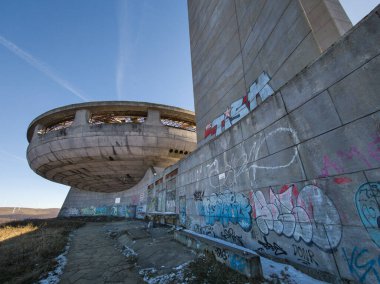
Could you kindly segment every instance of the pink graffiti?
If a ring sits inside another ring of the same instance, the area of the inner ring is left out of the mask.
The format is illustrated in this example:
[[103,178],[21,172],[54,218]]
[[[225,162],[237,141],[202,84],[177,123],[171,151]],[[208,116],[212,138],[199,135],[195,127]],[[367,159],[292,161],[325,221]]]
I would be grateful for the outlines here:
[[337,184],[344,184],[351,183],[352,181],[352,179],[345,177],[336,177],[338,178],[334,178],[334,182]]
[[367,149],[361,151],[355,146],[350,146],[348,150],[340,150],[335,153],[335,160],[327,155],[323,155],[323,165],[321,175],[320,177],[327,177],[334,174],[341,174],[345,172],[344,163],[348,161],[355,161],[369,168],[373,167],[373,161],[371,164],[371,159],[376,161],[380,161],[380,136],[375,136],[372,141],[367,144]]
[[300,192],[295,185],[286,185],[281,188],[278,193],[274,193],[271,187],[269,191],[269,202],[264,196],[263,192],[259,191],[254,192],[250,191],[250,201],[252,208],[252,215],[259,229],[264,235],[268,235],[272,231],[279,235],[283,235],[287,237],[292,237],[297,241],[303,240],[306,243],[313,243],[322,249],[331,249],[336,247],[339,243],[341,238],[342,232],[341,224],[339,215],[331,200],[327,197],[319,187],[312,185],[307,185]]
[[329,176],[329,169],[333,169],[337,172],[335,173],[343,173],[343,168],[339,166],[335,163],[331,161],[327,155],[326,154],[323,158],[323,162],[322,175],[320,176],[325,177]]

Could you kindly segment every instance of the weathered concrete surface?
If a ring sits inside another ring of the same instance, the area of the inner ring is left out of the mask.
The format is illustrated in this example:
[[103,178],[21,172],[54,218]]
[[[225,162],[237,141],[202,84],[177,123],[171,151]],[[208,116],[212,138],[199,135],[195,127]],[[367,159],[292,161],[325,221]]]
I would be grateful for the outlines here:
[[[30,142],[27,152],[28,163],[36,173],[47,179],[84,190],[106,192],[114,192],[126,190],[137,184],[152,167],[164,168],[173,164],[185,156],[196,148],[194,128],[194,116],[192,112],[177,108],[154,104],[130,102],[98,102],[96,103],[86,103],[59,108],[48,112],[35,119],[31,124],[28,130],[28,138]],[[120,121],[107,122],[116,116]],[[93,121],[101,115],[104,120]]]
[[107,236],[105,227],[106,223],[87,223],[85,226],[77,230],[74,235],[67,256],[67,264],[62,275],[60,283],[132,283],[144,283],[134,268],[134,264],[128,262],[126,257],[121,253],[116,241]]
[[167,227],[147,228],[147,223],[139,221],[123,221],[119,222],[110,222],[88,223],[83,227],[76,231],[72,240],[67,257],[67,264],[62,275],[60,283],[141,283],[145,283],[143,279],[145,271],[149,271],[151,277],[171,274],[177,267],[194,259],[196,255],[193,251],[174,241],[173,235],[173,231]]
[[266,72],[271,78],[270,86],[276,91],[317,57],[352,27],[351,23],[340,4],[338,0],[283,0],[279,1],[249,0],[233,0],[209,1],[205,3],[189,0],[188,5],[193,77],[193,83],[198,142],[204,139],[204,131],[207,125],[226,111],[227,107],[249,89],[262,72]]

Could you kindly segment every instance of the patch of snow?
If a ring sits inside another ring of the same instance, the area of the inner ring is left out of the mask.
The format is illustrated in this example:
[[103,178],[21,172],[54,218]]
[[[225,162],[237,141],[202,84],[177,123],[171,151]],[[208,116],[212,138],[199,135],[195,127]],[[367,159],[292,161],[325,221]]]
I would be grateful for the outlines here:
[[136,259],[137,261],[137,254],[134,250],[129,247],[125,245],[124,244],[122,251],[123,254],[128,258],[130,262],[135,262]]
[[183,269],[190,264],[191,261],[187,261],[189,262],[186,262],[174,268],[175,270],[179,270]]
[[49,272],[47,277],[45,279],[39,280],[39,284],[55,284],[59,282],[65,266],[66,266],[67,262],[67,258],[66,256],[70,247],[70,243],[72,239],[73,233],[69,234],[68,242],[64,249],[63,253],[61,254],[57,257],[54,259],[57,261],[57,265],[54,270]]
[[177,283],[181,283],[183,284],[188,282],[184,279],[184,270],[186,266],[190,263],[190,261],[185,263],[184,263],[174,268],[172,272],[167,274],[155,276],[153,275],[157,273],[157,271],[155,268],[151,268],[141,269],[138,273],[143,276],[143,279],[146,283],[151,284],[156,284]]

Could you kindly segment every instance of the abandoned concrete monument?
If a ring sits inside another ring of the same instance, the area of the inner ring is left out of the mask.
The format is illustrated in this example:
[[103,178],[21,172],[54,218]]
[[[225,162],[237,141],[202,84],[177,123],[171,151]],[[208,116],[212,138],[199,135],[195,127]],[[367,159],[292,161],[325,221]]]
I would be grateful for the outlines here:
[[60,212],[61,216],[111,215],[142,219],[149,218],[161,223],[174,224],[183,228],[176,233],[177,240],[197,248],[204,246],[214,247],[216,257],[234,269],[253,277],[260,274],[259,264],[254,255],[259,254],[290,263],[301,270],[336,281],[346,280],[363,283],[380,283],[380,94],[380,56],[380,10],[379,6],[353,28],[338,0],[286,0],[276,1],[188,0],[195,113],[174,107],[140,102],[95,102],[72,105],[52,110],[38,117],[30,124],[27,134],[29,144],[27,156],[30,167],[42,177],[71,187]]

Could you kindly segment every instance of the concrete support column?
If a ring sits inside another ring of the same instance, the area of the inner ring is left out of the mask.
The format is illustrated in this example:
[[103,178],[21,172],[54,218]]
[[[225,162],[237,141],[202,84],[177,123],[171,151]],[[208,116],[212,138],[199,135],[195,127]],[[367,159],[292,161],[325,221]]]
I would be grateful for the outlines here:
[[34,129],[33,135],[32,137],[32,141],[37,138],[39,134],[37,133],[45,127],[41,124],[37,124],[35,128]]
[[148,113],[147,118],[145,122],[145,124],[152,125],[162,126],[160,114],[159,110],[152,109],[148,109]]
[[299,0],[308,21],[312,29],[313,34],[316,41],[322,52],[329,47],[335,42],[352,27],[352,24],[340,3],[338,0]]
[[83,109],[81,110],[77,110],[75,116],[74,123],[73,121],[72,127],[80,126],[84,126],[89,124],[90,114],[91,113],[87,110]]

